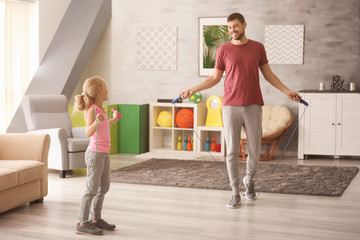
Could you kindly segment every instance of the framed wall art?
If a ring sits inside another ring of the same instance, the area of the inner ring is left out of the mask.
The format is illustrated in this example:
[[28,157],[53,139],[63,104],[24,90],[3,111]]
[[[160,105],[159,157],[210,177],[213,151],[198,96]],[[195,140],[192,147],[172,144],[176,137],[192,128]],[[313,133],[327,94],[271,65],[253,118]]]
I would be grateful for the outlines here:
[[219,47],[225,43],[231,40],[231,38],[228,32],[227,21],[227,17],[208,17],[206,18],[199,18],[199,76],[208,76],[212,74],[215,64],[216,56],[216,52]]

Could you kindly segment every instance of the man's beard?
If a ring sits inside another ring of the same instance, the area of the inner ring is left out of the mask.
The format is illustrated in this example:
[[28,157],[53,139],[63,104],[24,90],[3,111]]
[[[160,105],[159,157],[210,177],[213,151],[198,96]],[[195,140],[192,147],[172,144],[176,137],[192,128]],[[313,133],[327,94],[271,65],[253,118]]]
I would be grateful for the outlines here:
[[245,30],[243,30],[243,31],[240,35],[239,33],[239,37],[233,40],[242,40],[240,39],[244,36]]

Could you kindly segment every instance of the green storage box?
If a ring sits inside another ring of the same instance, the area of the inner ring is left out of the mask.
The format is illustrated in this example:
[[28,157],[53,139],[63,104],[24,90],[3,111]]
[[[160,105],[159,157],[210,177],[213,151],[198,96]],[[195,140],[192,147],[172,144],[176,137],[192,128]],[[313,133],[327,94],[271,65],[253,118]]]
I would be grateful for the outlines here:
[[149,104],[138,105],[128,104],[119,104],[118,107],[122,117],[118,123],[118,134],[119,132],[118,151],[120,153],[129,153],[138,154],[148,152],[149,148]]

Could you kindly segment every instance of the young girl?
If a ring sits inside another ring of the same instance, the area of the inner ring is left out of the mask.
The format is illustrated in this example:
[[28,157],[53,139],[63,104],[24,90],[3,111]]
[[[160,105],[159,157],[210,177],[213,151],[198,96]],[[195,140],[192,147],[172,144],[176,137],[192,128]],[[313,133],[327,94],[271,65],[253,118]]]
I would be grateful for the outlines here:
[[[116,226],[108,223],[101,218],[101,212],[105,195],[108,191],[110,186],[110,161],[109,152],[111,144],[110,141],[110,126],[119,121],[116,111],[113,118],[109,120],[105,110],[102,106],[104,101],[108,99],[108,92],[105,81],[101,78],[96,76],[87,79],[84,83],[83,88],[83,94],[75,96],[75,107],[79,110],[85,110],[86,130],[86,134],[90,139],[90,143],[85,154],[85,161],[87,166],[86,189],[82,197],[79,216],[79,221],[76,226],[77,233],[92,234],[99,235],[103,233],[103,229],[108,230],[114,230]],[[91,220],[89,220],[89,213],[91,213]]]

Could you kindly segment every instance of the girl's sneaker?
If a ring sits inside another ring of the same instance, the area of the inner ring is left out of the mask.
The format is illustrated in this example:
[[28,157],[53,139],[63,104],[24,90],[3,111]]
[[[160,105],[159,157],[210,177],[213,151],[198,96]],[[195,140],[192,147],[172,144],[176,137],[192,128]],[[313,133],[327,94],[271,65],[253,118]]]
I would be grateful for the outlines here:
[[112,231],[117,227],[113,224],[110,224],[108,223],[104,220],[100,218],[97,222],[93,222],[94,226],[95,224],[97,228],[107,230]]
[[77,233],[82,234],[98,235],[102,235],[103,234],[103,230],[97,227],[94,223],[86,222],[82,225],[81,225],[78,223],[77,222],[76,229]]

